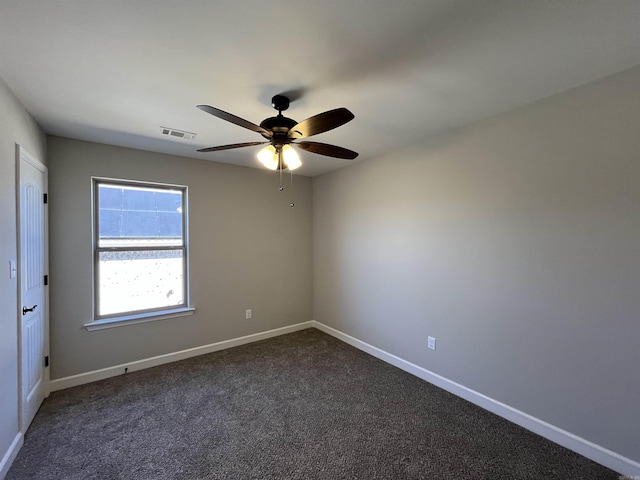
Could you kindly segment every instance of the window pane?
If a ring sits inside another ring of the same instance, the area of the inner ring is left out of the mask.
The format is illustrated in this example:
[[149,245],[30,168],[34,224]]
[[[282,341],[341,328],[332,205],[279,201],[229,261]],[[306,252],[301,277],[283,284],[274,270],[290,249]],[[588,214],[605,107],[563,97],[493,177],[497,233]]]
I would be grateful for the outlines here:
[[183,250],[152,250],[150,251],[118,251],[100,252],[98,264],[99,300],[98,315],[102,316],[170,306],[185,305]]
[[183,191],[145,187],[99,183],[98,188],[98,247],[153,246],[162,245],[183,246]]

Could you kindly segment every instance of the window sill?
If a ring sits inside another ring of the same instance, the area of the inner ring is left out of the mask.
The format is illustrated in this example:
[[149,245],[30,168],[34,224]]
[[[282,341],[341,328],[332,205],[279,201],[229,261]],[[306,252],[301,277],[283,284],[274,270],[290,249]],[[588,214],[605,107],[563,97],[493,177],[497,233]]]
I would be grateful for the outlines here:
[[195,308],[181,308],[178,309],[159,311],[133,315],[124,316],[98,320],[84,324],[84,327],[89,331],[99,330],[124,326],[155,321],[187,316],[193,315],[195,312]]

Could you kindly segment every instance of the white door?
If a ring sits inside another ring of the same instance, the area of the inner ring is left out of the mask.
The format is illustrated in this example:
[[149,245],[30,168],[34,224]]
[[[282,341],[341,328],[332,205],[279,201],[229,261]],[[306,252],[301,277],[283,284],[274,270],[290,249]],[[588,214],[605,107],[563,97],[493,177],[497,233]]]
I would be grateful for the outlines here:
[[45,358],[48,354],[48,319],[47,296],[45,281],[47,262],[46,248],[47,242],[45,194],[46,190],[46,167],[32,157],[24,149],[19,148],[19,221],[20,225],[19,244],[20,311],[18,315],[20,319],[20,370],[22,406],[21,411],[21,430],[25,432],[45,397],[48,370],[45,366]]

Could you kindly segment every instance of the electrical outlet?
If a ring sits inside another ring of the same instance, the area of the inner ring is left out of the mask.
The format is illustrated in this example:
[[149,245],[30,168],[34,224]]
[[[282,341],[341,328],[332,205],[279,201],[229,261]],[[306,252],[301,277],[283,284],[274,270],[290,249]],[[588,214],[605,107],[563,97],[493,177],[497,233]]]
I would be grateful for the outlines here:
[[247,320],[252,318],[252,309],[247,309],[245,312],[245,317]]
[[428,339],[428,343],[427,345],[430,350],[436,350],[436,339],[433,337],[429,336]]

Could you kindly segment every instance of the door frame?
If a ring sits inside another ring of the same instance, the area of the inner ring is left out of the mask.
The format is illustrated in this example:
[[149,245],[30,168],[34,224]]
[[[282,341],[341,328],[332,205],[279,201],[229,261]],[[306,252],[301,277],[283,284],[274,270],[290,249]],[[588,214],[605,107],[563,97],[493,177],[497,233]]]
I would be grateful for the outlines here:
[[[26,149],[22,146],[16,143],[16,164],[15,168],[16,182],[16,212],[17,292],[17,309],[16,313],[18,336],[18,415],[20,432],[24,434],[30,425],[24,425],[23,370],[22,329],[22,252],[21,243],[22,239],[21,226],[21,182],[22,162],[28,163],[44,174],[44,192],[48,194],[48,168]],[[45,356],[50,356],[49,311],[49,289],[45,287],[43,312],[44,318],[44,350]],[[45,203],[43,215],[44,231],[43,247],[44,271],[48,276],[49,268],[49,254],[48,209]],[[50,365],[44,368],[43,386],[45,399],[50,393]]]

